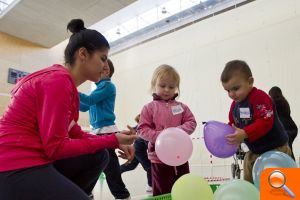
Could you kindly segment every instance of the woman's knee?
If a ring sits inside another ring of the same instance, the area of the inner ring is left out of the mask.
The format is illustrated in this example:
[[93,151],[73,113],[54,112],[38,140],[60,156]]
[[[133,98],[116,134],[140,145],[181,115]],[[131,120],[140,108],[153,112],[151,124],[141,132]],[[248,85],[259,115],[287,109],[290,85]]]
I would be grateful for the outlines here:
[[103,170],[105,169],[109,162],[109,154],[107,150],[105,150],[107,149],[96,152],[94,156],[95,160],[94,161],[95,165],[102,169]]

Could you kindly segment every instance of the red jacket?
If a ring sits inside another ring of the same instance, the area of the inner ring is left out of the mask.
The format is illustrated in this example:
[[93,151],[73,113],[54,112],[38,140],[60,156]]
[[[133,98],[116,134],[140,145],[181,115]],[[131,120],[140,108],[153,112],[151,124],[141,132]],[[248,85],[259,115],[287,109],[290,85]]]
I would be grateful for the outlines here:
[[79,115],[79,100],[77,88],[67,69],[60,65],[53,65],[53,66],[36,72],[27,76],[17,83],[12,92],[12,97],[7,109],[0,120],[0,172],[36,166],[50,163],[56,160],[92,153],[107,148],[117,148],[119,144],[115,136],[97,136],[84,132],[77,123]]
[[229,118],[230,124],[234,124],[238,127],[244,129],[248,137],[245,142],[249,148],[253,153],[260,154],[284,145],[288,139],[282,125],[279,120],[276,110],[270,97],[264,92],[254,87],[246,99],[241,102],[233,102],[230,109]]

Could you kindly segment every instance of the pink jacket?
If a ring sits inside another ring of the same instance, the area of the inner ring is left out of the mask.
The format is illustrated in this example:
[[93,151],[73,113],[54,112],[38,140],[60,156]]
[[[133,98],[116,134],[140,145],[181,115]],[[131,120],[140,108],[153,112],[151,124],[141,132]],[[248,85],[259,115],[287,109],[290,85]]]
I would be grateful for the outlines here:
[[154,100],[143,107],[138,128],[138,133],[140,137],[148,141],[149,141],[148,148],[148,156],[152,163],[162,163],[158,158],[155,152],[155,143],[156,139],[163,129],[171,127],[176,127],[180,128],[189,134],[193,133],[197,125],[196,121],[192,113],[188,107],[184,104],[173,99],[168,101],[161,100],[158,96],[154,95]]
[[36,72],[29,75],[19,81],[14,88],[12,92],[12,97],[7,109],[0,120],[0,172],[36,166],[50,163],[56,160],[92,153],[107,148],[117,148],[119,144],[114,135],[101,137],[83,132],[77,122],[79,115],[79,99],[77,89],[68,71],[62,65],[53,65],[53,66]]

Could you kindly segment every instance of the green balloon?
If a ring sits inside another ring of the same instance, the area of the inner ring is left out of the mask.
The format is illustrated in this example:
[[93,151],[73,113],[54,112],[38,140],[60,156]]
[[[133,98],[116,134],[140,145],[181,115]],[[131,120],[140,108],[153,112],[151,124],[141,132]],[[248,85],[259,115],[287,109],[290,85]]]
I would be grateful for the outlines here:
[[196,175],[190,174],[186,174],[179,178],[174,184],[171,192],[172,200],[213,200],[213,193],[207,181],[205,180],[201,177]]
[[214,194],[214,200],[258,200],[260,199],[259,194],[259,192],[256,187],[252,184],[246,181],[242,180],[233,180],[223,184],[218,188]]

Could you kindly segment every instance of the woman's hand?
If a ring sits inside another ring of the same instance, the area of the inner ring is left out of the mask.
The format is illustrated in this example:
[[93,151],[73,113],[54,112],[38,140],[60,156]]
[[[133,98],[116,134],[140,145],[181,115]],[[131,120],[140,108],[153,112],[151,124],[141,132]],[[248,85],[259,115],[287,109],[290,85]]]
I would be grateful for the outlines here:
[[125,131],[125,130],[115,134],[117,138],[120,145],[120,146],[123,145],[130,145],[134,143],[134,141],[139,137],[136,135],[136,131],[132,128],[133,127],[127,126],[129,130],[127,131]]

